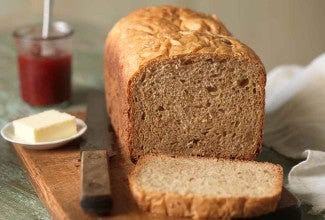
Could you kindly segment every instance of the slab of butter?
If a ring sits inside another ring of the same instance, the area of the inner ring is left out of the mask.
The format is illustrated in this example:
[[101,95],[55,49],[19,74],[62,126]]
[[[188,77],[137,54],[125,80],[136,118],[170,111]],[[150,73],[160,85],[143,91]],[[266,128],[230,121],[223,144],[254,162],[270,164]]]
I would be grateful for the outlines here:
[[27,117],[23,118],[13,121],[14,132],[15,136],[25,141],[32,142],[43,142],[54,141],[70,137],[77,133],[77,129],[76,120],[74,116],[54,110],[49,110]]

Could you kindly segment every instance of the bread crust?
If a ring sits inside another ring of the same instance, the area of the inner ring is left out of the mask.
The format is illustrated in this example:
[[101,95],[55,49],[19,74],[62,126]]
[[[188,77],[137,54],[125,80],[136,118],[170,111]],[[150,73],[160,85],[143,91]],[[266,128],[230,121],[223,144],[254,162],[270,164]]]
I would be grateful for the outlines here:
[[[139,9],[119,21],[108,34],[105,45],[104,76],[104,80],[106,95],[106,99],[108,104],[107,109],[112,119],[113,126],[121,144],[134,162],[139,158],[133,152],[135,147],[133,143],[132,129],[134,129],[132,118],[132,103],[131,99],[132,95],[134,79],[139,76],[144,68],[155,63],[161,62],[167,59],[175,59],[178,57],[185,56],[211,54],[221,58],[234,57],[245,62],[253,63],[260,71],[262,93],[263,104],[265,96],[264,90],[266,78],[265,69],[257,55],[251,49],[234,38],[217,17],[201,13],[198,13],[186,8],[178,8],[170,6],[163,6],[159,7],[152,7]],[[260,141],[256,145],[256,151],[247,155],[241,159],[255,159],[261,149],[263,121],[264,121],[264,103],[259,124],[260,132]]]
[[[130,189],[135,200],[141,210],[163,215],[178,217],[190,217],[195,219],[210,218],[224,219],[256,217],[275,211],[282,192],[283,178],[283,168],[279,165],[271,164],[267,162],[245,161],[236,160],[218,159],[220,161],[228,161],[235,163],[239,162],[246,163],[244,162],[254,163],[258,166],[262,166],[266,164],[272,165],[277,177],[277,181],[275,185],[273,194],[268,197],[213,197],[190,194],[178,194],[174,193],[160,192],[143,188],[136,183],[136,174],[146,166],[145,163],[147,159],[154,155],[144,155],[138,162],[134,170],[130,173],[129,178]],[[206,160],[216,160],[211,158],[203,158]],[[186,158],[188,157],[175,157],[178,159]],[[162,155],[161,157],[166,157]]]

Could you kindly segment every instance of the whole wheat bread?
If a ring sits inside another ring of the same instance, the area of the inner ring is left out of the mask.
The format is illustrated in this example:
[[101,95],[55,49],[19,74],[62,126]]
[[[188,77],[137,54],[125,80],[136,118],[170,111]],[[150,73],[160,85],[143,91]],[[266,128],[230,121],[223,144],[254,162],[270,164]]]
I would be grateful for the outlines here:
[[106,38],[104,66],[104,78],[108,112],[120,143],[130,154],[132,160],[135,161],[142,155],[150,153],[176,155],[189,155],[253,160],[258,154],[261,147],[264,112],[265,84],[265,70],[259,58],[251,49],[231,36],[229,32],[216,16],[196,12],[189,9],[166,6],[142,8],[121,19],[112,29]]
[[148,155],[140,158],[134,171],[130,174],[129,179],[131,191],[137,203],[142,210],[170,216],[200,218],[217,218],[224,219],[250,217],[257,216],[271,212],[275,210],[282,190],[282,178],[283,172],[281,166],[263,162],[230,160],[222,159],[197,158],[193,157],[182,158],[165,156],[156,156]]

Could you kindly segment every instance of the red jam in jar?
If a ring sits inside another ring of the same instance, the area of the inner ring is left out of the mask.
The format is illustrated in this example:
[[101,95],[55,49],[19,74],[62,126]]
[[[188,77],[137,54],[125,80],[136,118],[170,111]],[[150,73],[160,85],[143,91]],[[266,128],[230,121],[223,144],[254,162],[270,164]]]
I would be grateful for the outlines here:
[[71,95],[71,80],[72,70],[71,66],[72,60],[72,54],[71,37],[73,33],[73,30],[66,22],[59,21],[51,23],[49,34],[45,39],[42,35],[42,28],[39,24],[25,26],[14,31],[14,36],[16,40],[17,50],[18,69],[20,81],[20,86],[21,96],[24,101],[33,106],[43,106],[57,104],[65,102],[69,100]]
[[47,105],[59,103],[69,100],[71,93],[71,55],[66,55],[57,53],[51,56],[37,56],[30,54],[22,54],[18,56],[19,69],[21,92],[22,98],[29,104],[38,106],[43,105]]

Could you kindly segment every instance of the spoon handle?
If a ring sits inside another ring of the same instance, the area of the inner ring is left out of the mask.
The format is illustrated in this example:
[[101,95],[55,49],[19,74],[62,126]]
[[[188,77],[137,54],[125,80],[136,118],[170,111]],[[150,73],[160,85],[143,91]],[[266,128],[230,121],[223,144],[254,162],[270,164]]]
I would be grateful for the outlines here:
[[43,38],[47,38],[49,35],[49,28],[51,21],[51,9],[52,1],[50,0],[44,0],[43,11],[43,21],[42,32],[42,36]]

